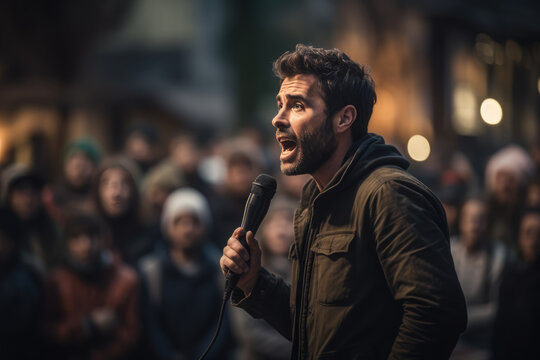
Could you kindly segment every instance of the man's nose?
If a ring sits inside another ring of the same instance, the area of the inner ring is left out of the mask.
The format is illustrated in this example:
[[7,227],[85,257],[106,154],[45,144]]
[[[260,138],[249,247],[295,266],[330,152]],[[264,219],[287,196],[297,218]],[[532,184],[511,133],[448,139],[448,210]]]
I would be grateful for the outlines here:
[[290,126],[287,113],[285,110],[280,110],[273,119],[272,121],[272,125],[278,129],[282,128],[286,128]]

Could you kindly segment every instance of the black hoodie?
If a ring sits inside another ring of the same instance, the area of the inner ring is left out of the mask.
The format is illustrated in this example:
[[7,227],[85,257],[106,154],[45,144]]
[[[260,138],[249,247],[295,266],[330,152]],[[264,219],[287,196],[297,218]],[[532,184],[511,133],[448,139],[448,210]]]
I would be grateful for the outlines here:
[[295,242],[291,248],[292,272],[291,286],[263,269],[250,296],[245,298],[239,292],[233,293],[233,303],[242,307],[256,317],[262,317],[293,342],[293,359],[447,359],[466,325],[466,311],[464,298],[455,272],[450,252],[445,214],[438,200],[426,186],[406,172],[408,163],[393,146],[386,145],[380,136],[368,134],[352,146],[341,167],[323,191],[319,191],[314,181],[309,181],[304,188],[301,204],[295,215]]

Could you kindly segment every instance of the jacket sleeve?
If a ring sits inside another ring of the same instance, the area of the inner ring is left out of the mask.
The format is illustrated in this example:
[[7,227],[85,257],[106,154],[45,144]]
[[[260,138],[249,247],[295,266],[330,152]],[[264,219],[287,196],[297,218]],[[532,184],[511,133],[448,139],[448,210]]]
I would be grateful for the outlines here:
[[290,301],[290,285],[286,283],[283,279],[261,267],[258,279],[251,293],[246,297],[242,291],[237,288],[233,291],[231,299],[233,306],[237,306],[245,310],[253,317],[257,319],[261,318],[265,320],[275,329],[290,341],[292,337],[292,330],[289,299]]
[[460,333],[465,329],[467,320],[465,301],[454,267],[450,251],[447,226],[444,211],[438,201],[427,188],[409,179],[399,179],[382,182],[374,193],[370,206],[370,210],[377,254],[388,284],[395,300],[401,304],[403,315],[402,320],[388,359],[448,359],[456,343]]

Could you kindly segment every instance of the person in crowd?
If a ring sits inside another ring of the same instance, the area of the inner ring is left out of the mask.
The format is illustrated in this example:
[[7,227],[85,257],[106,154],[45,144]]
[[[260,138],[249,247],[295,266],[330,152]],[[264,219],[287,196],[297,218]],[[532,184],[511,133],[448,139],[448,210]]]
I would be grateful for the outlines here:
[[308,174],[304,174],[293,176],[288,176],[284,174],[279,170],[277,174],[278,184],[278,192],[283,196],[295,201],[300,201],[301,197],[301,193],[304,186],[310,178]]
[[0,207],[0,217],[11,223],[16,230],[17,241],[21,250],[35,260],[34,264],[37,270],[43,273],[58,261],[59,249],[58,236],[56,226],[44,209],[41,194],[44,184],[44,180],[29,168],[20,164],[13,164],[2,173],[4,205]]
[[490,238],[502,241],[506,244],[514,251],[517,247],[513,234],[517,233],[520,210],[523,205],[525,186],[534,174],[535,168],[530,156],[521,148],[515,145],[510,145],[500,150],[491,157],[487,164],[485,177],[486,189],[489,199],[489,204],[488,227],[490,230]]
[[171,141],[170,150],[170,161],[173,166],[180,171],[185,182],[185,186],[193,188],[202,193],[205,197],[211,201],[215,197],[215,193],[210,184],[200,176],[199,169],[199,165],[202,158],[202,151],[197,141],[193,135],[187,134],[175,138]]
[[136,123],[128,129],[124,144],[124,154],[129,158],[136,163],[141,174],[144,176],[148,171],[156,162],[158,158],[158,151],[159,135],[154,125],[148,122]]
[[44,333],[51,344],[49,353],[52,359],[93,359],[97,360],[116,359],[131,359],[140,331],[138,300],[139,282],[135,271],[126,266],[109,250],[110,238],[109,233],[104,223],[94,216],[84,215],[74,215],[66,223],[64,236],[66,247],[65,258],[62,265],[52,272],[47,282],[43,326]]
[[49,207],[49,211],[58,222],[62,222],[70,214],[74,212],[81,212],[90,213],[95,211],[92,195],[92,180],[95,174],[96,168],[100,164],[101,154],[100,148],[92,138],[82,138],[73,141],[67,145],[65,152],[63,168],[63,178],[59,183],[52,187],[47,188],[51,193],[52,201]]
[[179,172],[173,167],[160,163],[149,171],[141,185],[142,199],[144,199],[143,207],[144,219],[145,223],[151,226],[157,225],[159,229],[162,209],[165,201],[170,193],[186,184],[180,172]]
[[[273,200],[269,210],[258,232],[262,250],[262,264],[269,270],[279,275],[287,281],[290,281],[291,264],[288,258],[289,250],[294,240],[293,215],[297,204],[289,198],[281,197]],[[234,333],[239,343],[238,360],[268,360],[289,359],[291,351],[291,342],[285,338],[262,319],[255,319],[240,308],[232,308],[232,321]]]
[[457,346],[451,359],[488,359],[493,325],[496,311],[500,282],[507,260],[507,252],[505,246],[501,243],[492,242],[488,237],[487,218],[487,208],[485,200],[479,197],[469,197],[462,206],[459,222],[459,235],[452,238],[451,249],[456,271],[467,303],[468,319],[467,329],[461,336]]
[[195,138],[188,134],[184,134],[173,139],[170,144],[170,155],[150,170],[143,184],[143,189],[149,196],[149,203],[153,205],[153,215],[159,219],[163,203],[167,195],[177,188],[184,187],[190,187],[195,189],[202,193],[209,201],[213,216],[216,215],[212,205],[216,196],[215,192],[210,184],[199,175],[199,164],[202,156],[202,152]]
[[521,219],[518,238],[519,253],[520,257],[504,274],[500,289],[499,306],[496,318],[493,346],[493,360],[506,359],[540,359],[540,348],[537,343],[540,338],[540,207],[526,208]]
[[[162,216],[162,228],[168,242],[167,251],[147,256],[141,260],[140,267],[143,283],[143,297],[144,301],[143,318],[145,322],[145,336],[148,340],[149,359],[197,359],[204,351],[215,333],[223,294],[222,283],[218,263],[218,255],[215,249],[211,250],[206,238],[207,230],[211,225],[212,219],[207,200],[197,191],[191,188],[185,188],[174,191],[166,200]],[[228,315],[225,311],[225,317],[218,339],[206,359],[227,359],[232,342]]]
[[112,234],[112,248],[119,253],[123,261],[128,264],[134,266],[140,258],[153,250],[154,244],[151,238],[147,237],[143,225],[140,220],[138,190],[134,175],[129,162],[119,158],[108,161],[97,174],[94,193],[97,210],[108,226]]
[[8,218],[0,216],[0,353],[0,359],[16,359],[27,360],[39,358],[41,344],[39,334],[39,324],[43,299],[41,278],[35,274],[32,267],[27,265],[18,247],[18,229]]
[[453,170],[446,170],[441,174],[437,188],[437,194],[442,204],[445,211],[449,229],[449,233],[451,237],[457,235],[459,231],[459,210],[461,207],[468,189],[466,183],[462,178],[459,173]]
[[253,182],[261,170],[261,163],[260,158],[257,154],[257,148],[250,142],[234,141],[229,144],[229,153],[226,159],[226,178],[222,188],[218,192],[215,210],[219,216],[215,222],[215,240],[218,248],[222,248],[225,244],[226,240],[233,230],[241,224],[245,203],[249,195],[251,188]]
[[531,180],[527,186],[525,199],[525,203],[526,207],[540,207],[540,173],[539,176],[538,176]]

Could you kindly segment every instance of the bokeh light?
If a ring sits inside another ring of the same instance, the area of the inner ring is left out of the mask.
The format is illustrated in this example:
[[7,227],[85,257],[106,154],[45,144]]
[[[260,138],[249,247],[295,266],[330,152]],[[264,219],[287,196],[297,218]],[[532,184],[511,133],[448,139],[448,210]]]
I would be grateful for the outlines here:
[[430,153],[430,145],[428,140],[424,136],[420,135],[413,135],[409,140],[407,145],[407,149],[410,157],[414,160],[420,162],[425,161],[429,157]]
[[502,108],[498,101],[492,98],[486,98],[482,103],[480,109],[480,113],[482,118],[487,124],[492,125],[496,125],[500,123],[502,119],[503,113]]

